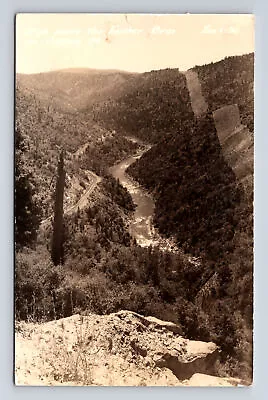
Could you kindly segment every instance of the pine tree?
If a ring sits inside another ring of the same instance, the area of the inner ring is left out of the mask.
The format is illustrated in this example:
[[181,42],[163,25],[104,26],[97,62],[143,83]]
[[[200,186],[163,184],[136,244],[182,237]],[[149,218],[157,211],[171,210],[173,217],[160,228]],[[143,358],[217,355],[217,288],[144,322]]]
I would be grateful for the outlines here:
[[58,165],[58,171],[56,187],[55,194],[54,217],[51,255],[52,260],[55,266],[63,263],[64,259],[64,253],[63,249],[64,237],[63,212],[63,203],[64,193],[65,179],[64,160],[64,156],[63,151],[61,151],[59,160]]
[[37,235],[37,231],[40,224],[41,217],[41,210],[34,198],[35,188],[35,183],[31,173],[27,169],[24,161],[23,154],[25,151],[25,142],[18,127],[16,128],[15,135],[15,213],[16,222],[15,227],[15,234],[16,248],[24,246],[31,246],[35,243]]

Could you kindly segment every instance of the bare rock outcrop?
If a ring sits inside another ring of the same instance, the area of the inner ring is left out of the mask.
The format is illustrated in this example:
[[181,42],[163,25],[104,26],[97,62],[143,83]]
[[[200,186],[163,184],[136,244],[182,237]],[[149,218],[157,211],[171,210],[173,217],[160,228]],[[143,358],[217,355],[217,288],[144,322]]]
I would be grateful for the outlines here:
[[25,323],[18,323],[16,329],[15,352],[16,359],[15,372],[15,380],[17,385],[83,385],[126,386],[174,386],[198,384],[202,386],[202,375],[206,381],[208,385],[223,385],[228,386],[238,384],[229,380],[215,377],[214,365],[218,357],[218,348],[214,343],[210,343],[189,340],[180,336],[181,328],[173,323],[162,321],[152,317],[144,317],[136,313],[128,311],[121,311],[116,313],[103,316],[92,314],[85,316],[75,315],[71,317],[41,324]]

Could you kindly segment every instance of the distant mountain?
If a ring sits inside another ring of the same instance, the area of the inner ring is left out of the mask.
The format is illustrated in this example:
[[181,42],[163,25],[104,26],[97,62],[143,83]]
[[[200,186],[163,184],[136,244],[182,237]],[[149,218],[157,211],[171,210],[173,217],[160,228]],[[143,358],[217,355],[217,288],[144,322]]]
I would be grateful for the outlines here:
[[44,105],[48,105],[62,111],[71,112],[79,111],[98,101],[104,100],[115,93],[119,86],[123,85],[126,80],[136,74],[113,70],[99,70],[91,69],[77,68],[75,69],[68,69],[56,71],[33,74],[17,74],[16,78],[17,84],[22,90],[32,94]]

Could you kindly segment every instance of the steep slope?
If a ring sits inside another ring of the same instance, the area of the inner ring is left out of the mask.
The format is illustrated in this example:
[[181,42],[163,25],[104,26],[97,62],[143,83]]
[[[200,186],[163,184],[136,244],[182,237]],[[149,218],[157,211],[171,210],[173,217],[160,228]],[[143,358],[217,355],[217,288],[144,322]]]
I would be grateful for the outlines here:
[[137,179],[150,190],[154,191],[156,199],[155,221],[157,226],[162,234],[175,236],[180,246],[182,246],[188,251],[196,255],[206,255],[211,260],[219,262],[219,260],[226,251],[230,251],[231,242],[236,224],[235,211],[236,204],[240,202],[240,192],[236,185],[235,175],[224,159],[212,118],[207,117],[195,123],[189,124],[188,129],[181,129],[176,133],[161,141],[128,169],[129,173]]
[[235,105],[224,106],[219,109],[214,111],[213,114],[218,136],[223,152],[224,157],[236,175],[237,179],[242,183],[245,193],[249,197],[251,202],[253,199],[253,173],[254,163],[253,159],[254,155],[253,141],[253,137],[247,126],[241,124],[240,119],[239,107],[235,104]]
[[[211,333],[217,331],[222,323],[220,336],[226,351],[231,354],[230,342],[236,349],[233,354],[249,376],[252,372],[252,320],[253,291],[252,286],[253,270],[253,139],[249,129],[253,130],[253,55],[229,58],[208,66],[197,67],[185,75],[196,120],[190,121],[160,141],[127,171],[153,192],[156,200],[155,222],[161,233],[174,236],[184,249],[202,258],[204,262],[201,276],[193,275],[192,282],[193,296],[208,316]],[[224,319],[219,323],[218,314]],[[201,75],[201,85],[197,82]],[[208,103],[208,111],[206,114],[206,103]],[[233,319],[229,317],[230,313],[234,315]],[[240,121],[240,114],[242,119],[243,126]]]
[[19,131],[24,139],[26,147],[23,156],[28,173],[32,174],[35,178],[36,184],[36,197],[42,208],[44,217],[48,217],[52,212],[55,177],[58,155],[61,148],[65,149],[65,168],[67,173],[66,186],[65,206],[68,208],[76,202],[77,198],[91,182],[89,169],[98,174],[104,174],[106,169],[131,150],[135,150],[136,146],[121,136],[117,137],[113,132],[102,127],[94,122],[87,113],[78,112],[61,111],[61,108],[65,109],[64,102],[60,103],[62,107],[55,107],[50,103],[46,105],[42,96],[42,90],[38,95],[34,95],[36,87],[31,91],[19,84],[16,88],[16,131]]
[[80,146],[86,142],[94,143],[103,135],[107,134],[107,131],[100,127],[88,118],[83,118],[83,115],[63,113],[51,107],[50,109],[43,105],[32,95],[28,92],[22,89],[17,87],[16,92],[16,131],[19,131],[25,142],[25,150],[23,156],[25,164],[29,173],[35,177],[36,185],[36,195],[43,211],[43,216],[51,215],[53,202],[52,197],[59,150],[63,147],[66,151],[66,157],[65,161],[67,172],[67,191],[71,185],[71,179],[76,170],[78,176],[79,172],[72,160],[72,155]]
[[[187,250],[208,254],[210,259],[215,259],[233,248],[232,240],[238,221],[235,210],[243,200],[244,191],[240,183],[245,183],[244,188],[252,200],[253,142],[246,128],[241,125],[238,108],[234,105],[216,110],[217,105],[225,105],[239,97],[239,105],[246,116],[244,105],[249,101],[250,118],[254,118],[250,107],[253,103],[253,93],[250,88],[253,81],[252,66],[253,54],[239,57],[232,57],[207,66],[197,67],[186,73],[181,82],[188,85],[190,92],[185,96],[188,109],[192,107],[196,118],[196,122],[191,118],[177,122],[176,129],[174,124],[171,132],[139,160],[129,168],[129,172],[150,190],[154,192],[157,202],[155,220],[161,232],[168,235],[175,235],[179,243],[185,246]],[[206,101],[213,112],[206,115]],[[239,90],[234,99],[234,89],[237,85]],[[148,125],[145,118],[143,122],[145,131]],[[201,85],[198,81],[198,76],[202,76]],[[159,103],[154,103],[155,112]],[[180,102],[177,110],[182,109]],[[189,91],[186,86],[183,91]]]
[[254,53],[251,53],[240,56],[226,57],[225,59],[215,63],[211,63],[207,65],[197,66],[192,69],[197,73],[200,81],[203,94],[209,106],[210,111],[214,111],[217,109],[227,105],[237,104],[240,112],[242,124],[247,126],[252,133],[254,129]]
[[189,95],[186,84],[185,76],[176,69],[167,69],[163,70],[147,72],[136,76],[126,82],[121,88],[116,97],[94,107],[94,119],[103,123],[107,126],[112,127],[120,133],[134,135],[147,142],[155,143],[160,140],[168,134],[177,130],[187,121],[193,119],[193,114],[191,109]]

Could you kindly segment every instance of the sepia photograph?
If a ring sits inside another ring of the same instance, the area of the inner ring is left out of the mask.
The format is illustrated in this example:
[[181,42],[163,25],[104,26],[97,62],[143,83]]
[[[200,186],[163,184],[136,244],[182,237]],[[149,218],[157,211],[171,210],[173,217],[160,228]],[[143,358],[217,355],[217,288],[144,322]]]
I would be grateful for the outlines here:
[[15,200],[14,331],[14,383],[20,386],[201,386],[233,387],[250,386],[253,382],[253,257],[254,141],[254,16],[250,14],[143,14],[19,13],[15,21],[15,79],[14,164]]

